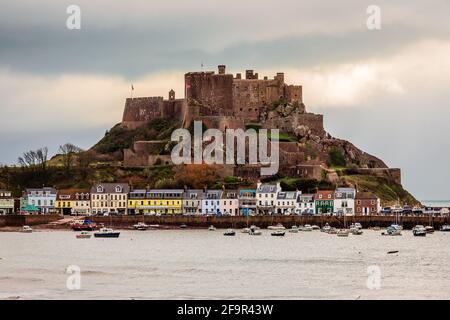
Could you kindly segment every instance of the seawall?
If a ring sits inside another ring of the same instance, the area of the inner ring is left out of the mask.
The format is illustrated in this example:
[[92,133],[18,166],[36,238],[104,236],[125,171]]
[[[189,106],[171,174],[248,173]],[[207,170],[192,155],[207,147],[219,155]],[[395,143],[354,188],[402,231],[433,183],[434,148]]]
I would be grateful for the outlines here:
[[45,224],[62,219],[60,215],[49,214],[47,215],[8,215],[0,216],[0,227],[14,226],[33,225],[38,225]]

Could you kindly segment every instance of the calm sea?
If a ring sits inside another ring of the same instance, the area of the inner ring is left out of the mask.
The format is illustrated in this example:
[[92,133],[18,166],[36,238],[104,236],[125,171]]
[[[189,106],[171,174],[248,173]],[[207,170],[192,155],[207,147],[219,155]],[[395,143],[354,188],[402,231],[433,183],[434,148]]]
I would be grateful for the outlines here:
[[450,207],[450,200],[420,200],[421,203],[426,206],[435,207]]
[[[316,231],[295,234],[287,233],[285,237],[272,237],[266,229],[261,237],[239,233],[234,237],[223,237],[222,231],[193,230],[149,231],[123,231],[119,239],[75,239],[75,233],[68,231],[21,233],[0,233],[0,298],[43,299],[199,299],[309,299],[313,298],[350,299],[361,299],[450,298],[450,274],[447,269],[450,262],[450,233],[436,232],[425,237],[413,237],[410,231],[404,231],[401,237],[382,237],[379,231],[365,230],[363,235],[341,238]],[[67,290],[66,283],[68,275],[65,271],[69,265],[77,265],[81,270],[81,290]],[[398,250],[398,253],[388,254],[390,250]],[[371,289],[367,286],[368,278]]]

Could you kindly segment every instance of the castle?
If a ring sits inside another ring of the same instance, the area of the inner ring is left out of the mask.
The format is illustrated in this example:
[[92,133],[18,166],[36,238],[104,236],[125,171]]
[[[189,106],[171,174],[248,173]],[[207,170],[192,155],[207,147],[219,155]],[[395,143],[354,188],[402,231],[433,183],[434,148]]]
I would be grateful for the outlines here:
[[[227,128],[243,128],[250,123],[259,123],[264,128],[276,128],[283,132],[294,132],[295,128],[301,125],[306,125],[317,134],[322,136],[325,132],[323,126],[323,116],[306,112],[302,97],[302,85],[287,85],[284,80],[284,73],[277,73],[271,80],[266,77],[259,79],[259,75],[252,70],[246,70],[244,80],[239,72],[235,76],[226,73],[226,65],[219,65],[217,75],[214,71],[198,72],[190,72],[185,74],[185,98],[175,99],[175,92],[171,89],[167,101],[162,97],[143,97],[127,99],[123,116],[122,125],[127,128],[134,129],[146,123],[155,118],[176,118],[183,122],[183,126],[188,127],[192,120],[201,120],[209,128],[217,128],[223,130]],[[280,116],[281,111],[274,108],[277,104],[286,107],[285,116]]]
[[[338,147],[343,150],[350,163],[356,164],[359,168],[383,175],[387,174],[400,182],[400,169],[388,169],[383,161],[360,150],[347,141],[333,138],[324,130],[323,115],[307,112],[303,101],[302,86],[285,84],[284,73],[279,72],[271,79],[264,77],[260,79],[258,74],[251,70],[245,70],[245,79],[239,72],[235,75],[226,73],[226,65],[218,65],[218,74],[213,71],[189,72],[184,75],[185,85],[184,98],[176,98],[174,90],[170,90],[167,100],[162,97],[142,97],[126,99],[122,122],[122,126],[130,131],[148,123],[153,119],[164,118],[177,119],[184,128],[188,128],[194,120],[202,121],[207,128],[216,128],[221,130],[241,128],[245,130],[249,126],[271,129],[279,129],[281,133],[295,137],[294,141],[280,141],[280,170],[284,175],[321,179],[326,175],[333,175],[326,168],[328,154],[332,148]],[[164,141],[136,141],[132,147],[124,150],[124,165],[130,167],[140,167],[151,166],[157,162],[171,164],[170,155],[162,155],[157,152],[168,142]],[[232,175],[250,179],[258,179],[259,167],[252,165],[225,165],[221,173],[225,175]]]

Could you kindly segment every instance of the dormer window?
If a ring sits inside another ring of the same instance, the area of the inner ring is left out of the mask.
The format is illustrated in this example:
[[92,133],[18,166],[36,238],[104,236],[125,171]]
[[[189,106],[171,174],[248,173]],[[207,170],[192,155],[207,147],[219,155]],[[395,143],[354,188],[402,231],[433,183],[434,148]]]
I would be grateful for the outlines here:
[[97,188],[97,192],[99,193],[103,193],[104,191],[104,189],[100,184]]
[[331,197],[330,193],[328,196],[328,199],[332,198]]
[[122,193],[123,188],[119,185],[117,187],[116,185],[115,192],[118,193]]

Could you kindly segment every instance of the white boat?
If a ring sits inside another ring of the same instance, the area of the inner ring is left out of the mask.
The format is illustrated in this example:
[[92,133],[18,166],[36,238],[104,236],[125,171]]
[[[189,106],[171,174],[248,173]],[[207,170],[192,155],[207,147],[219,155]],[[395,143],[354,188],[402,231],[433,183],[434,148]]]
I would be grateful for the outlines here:
[[426,226],[425,229],[427,233],[434,233],[434,231],[435,231],[433,226]]
[[440,231],[446,232],[450,232],[450,225],[442,225],[440,229]]
[[31,227],[27,225],[24,225],[22,229],[22,232],[25,233],[32,233],[33,231]]
[[251,226],[250,228],[249,235],[253,236],[257,236],[262,235],[262,231],[260,230],[261,229],[255,226]]
[[304,231],[306,232],[313,231],[313,229],[311,225],[307,224],[303,225],[305,226],[300,227],[300,231]]
[[381,235],[390,236],[401,236],[401,230],[396,228],[392,226],[391,226],[387,228],[386,231],[381,233]]
[[400,225],[396,224],[392,224],[391,227],[396,229],[397,230],[403,230],[403,227]]
[[353,235],[361,235],[363,234],[363,230],[362,229],[354,228],[350,230]]
[[217,229],[212,225],[207,229],[210,231],[214,231]]
[[312,229],[315,230],[320,230],[320,227],[316,225],[312,225]]
[[150,224],[149,227],[151,229],[157,229],[161,226],[158,224]]
[[82,231],[81,233],[76,235],[76,238],[79,239],[90,239],[92,235],[88,232],[86,231]]
[[426,236],[427,232],[424,226],[422,225],[416,225],[413,229],[412,231],[414,236]]
[[295,224],[294,227],[293,225],[289,231],[291,233],[298,233],[299,229]]
[[336,234],[337,234],[338,237],[348,237],[349,233],[350,235],[350,230],[348,229],[339,229]]
[[285,236],[285,231],[283,230],[276,230],[272,232],[271,235],[272,236]]
[[148,225],[143,222],[138,222],[137,224],[133,225],[133,227],[135,230],[139,230],[144,231],[148,229],[149,227]]
[[223,235],[226,236],[235,236],[236,234],[236,232],[232,229],[227,229],[224,233]]
[[266,229],[273,230],[285,230],[285,227],[280,223],[276,224],[278,225],[272,226],[270,226]]
[[331,229],[330,225],[327,223],[326,223],[324,227],[322,227],[321,231],[324,232],[328,233]]
[[248,227],[244,228],[241,230],[241,233],[249,233],[250,232],[250,228],[246,228]]

